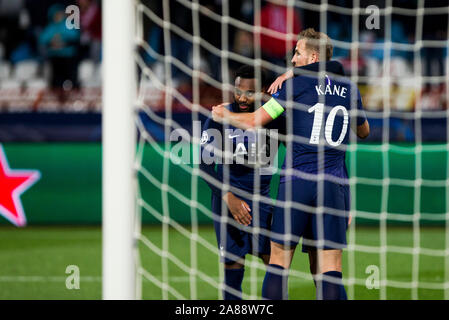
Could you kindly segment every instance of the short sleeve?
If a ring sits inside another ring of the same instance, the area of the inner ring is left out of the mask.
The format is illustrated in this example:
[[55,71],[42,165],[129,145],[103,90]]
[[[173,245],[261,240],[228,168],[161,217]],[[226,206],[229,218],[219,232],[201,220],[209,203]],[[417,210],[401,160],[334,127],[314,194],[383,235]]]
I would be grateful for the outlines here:
[[214,122],[212,118],[208,118],[205,122],[202,129],[201,137],[200,141],[201,147],[201,154],[203,154],[203,150],[207,148],[210,151],[212,151],[211,155],[215,155],[215,150],[217,149],[221,150],[221,141],[216,141],[217,137],[213,135],[213,131],[217,129],[220,133],[222,130],[221,125],[215,121]]

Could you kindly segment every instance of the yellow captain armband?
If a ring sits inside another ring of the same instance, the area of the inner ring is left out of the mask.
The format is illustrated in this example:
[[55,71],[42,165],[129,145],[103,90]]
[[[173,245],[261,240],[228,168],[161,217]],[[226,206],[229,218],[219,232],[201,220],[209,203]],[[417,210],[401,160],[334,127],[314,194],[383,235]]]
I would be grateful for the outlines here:
[[273,98],[272,98],[261,107],[271,116],[272,119],[275,119],[284,112],[284,108]]

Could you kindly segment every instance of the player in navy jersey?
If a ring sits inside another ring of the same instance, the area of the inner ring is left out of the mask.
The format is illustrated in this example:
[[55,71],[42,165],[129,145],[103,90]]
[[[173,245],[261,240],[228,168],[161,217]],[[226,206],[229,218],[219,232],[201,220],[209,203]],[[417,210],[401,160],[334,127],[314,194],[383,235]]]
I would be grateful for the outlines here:
[[[258,202],[258,206],[254,207],[252,199],[253,194],[269,197],[270,184],[272,175],[269,167],[259,167],[255,161],[251,162],[251,157],[257,150],[257,133],[253,131],[244,133],[241,129],[218,123],[209,118],[204,123],[201,141],[201,160],[200,169],[203,177],[212,190],[211,207],[215,216],[214,225],[222,262],[225,268],[223,299],[228,300],[241,299],[242,284],[244,273],[244,260],[246,254],[252,254],[261,258],[266,265],[269,261],[270,249],[270,239],[268,234],[271,224],[271,203]],[[235,112],[254,112],[256,101],[256,82],[254,68],[249,66],[244,66],[236,71],[235,82],[234,103],[224,106],[229,110]],[[222,223],[220,219],[224,208],[229,218],[235,219],[235,223]],[[264,73],[262,73],[262,91],[267,88]],[[221,186],[228,183],[230,191],[225,193]],[[264,153],[270,152],[270,145],[265,144]],[[265,142],[269,143],[271,139],[267,136]],[[258,188],[254,183],[258,179]],[[226,158],[226,151],[231,153]],[[243,229],[240,225],[249,227]]]
[[[346,232],[349,221],[349,209],[350,199],[347,170],[345,164],[345,153],[349,138],[349,127],[353,128],[359,138],[366,138],[369,134],[369,125],[362,107],[361,97],[357,87],[344,77],[342,65],[335,61],[330,61],[332,54],[332,46],[327,35],[307,28],[299,36],[292,62],[298,75],[294,76],[293,71],[288,72],[277,79],[270,89],[280,89],[272,95],[271,99],[255,112],[249,113],[232,113],[220,106],[213,107],[212,116],[217,122],[225,119],[235,126],[243,128],[252,128],[264,125],[274,120],[288,116],[291,126],[291,131],[286,131],[295,138],[288,150],[282,169],[289,169],[288,173],[282,175],[275,209],[273,214],[270,264],[264,279],[262,297],[268,299],[284,299],[288,297],[288,273],[295,249],[301,237],[303,238],[303,251],[308,252],[311,272],[317,289],[317,299],[346,299],[346,293],[342,281],[342,249],[346,244]],[[288,100],[293,104],[292,110],[287,110]],[[285,201],[291,202],[291,206],[286,208]],[[319,75],[318,71],[323,71],[323,76]]]

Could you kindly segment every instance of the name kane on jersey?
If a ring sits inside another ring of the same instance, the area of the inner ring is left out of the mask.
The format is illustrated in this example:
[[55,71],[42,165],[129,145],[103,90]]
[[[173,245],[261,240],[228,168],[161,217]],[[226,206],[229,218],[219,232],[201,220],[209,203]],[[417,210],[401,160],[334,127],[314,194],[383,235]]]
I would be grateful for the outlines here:
[[332,86],[328,84],[329,85],[322,86],[324,85],[316,85],[315,88],[318,95],[337,95],[343,98],[346,98],[347,88],[339,85],[332,85]]

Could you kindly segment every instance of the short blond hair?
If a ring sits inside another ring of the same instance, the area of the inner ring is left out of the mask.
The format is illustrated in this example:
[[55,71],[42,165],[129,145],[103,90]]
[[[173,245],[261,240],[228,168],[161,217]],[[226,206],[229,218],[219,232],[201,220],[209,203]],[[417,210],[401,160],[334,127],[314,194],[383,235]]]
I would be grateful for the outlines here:
[[325,39],[325,56],[327,61],[331,59],[333,54],[333,47],[331,43],[331,39],[324,33],[316,31],[312,28],[309,28],[304,30],[299,33],[298,40],[306,39],[305,45],[307,50],[316,51],[320,55],[320,49],[324,45],[320,42]]

